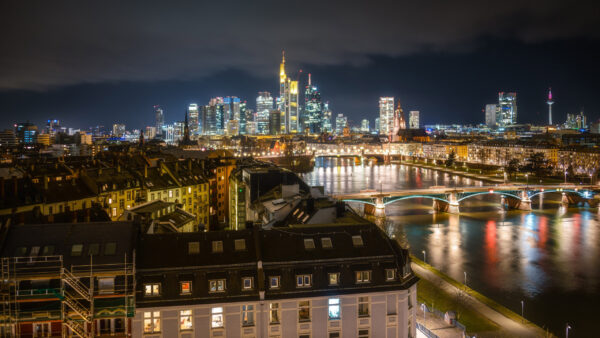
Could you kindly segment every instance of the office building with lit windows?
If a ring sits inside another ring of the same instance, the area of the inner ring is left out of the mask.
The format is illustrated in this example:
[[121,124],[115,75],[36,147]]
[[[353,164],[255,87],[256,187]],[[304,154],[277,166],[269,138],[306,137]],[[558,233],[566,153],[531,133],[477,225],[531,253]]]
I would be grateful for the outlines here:
[[394,97],[381,97],[379,101],[379,119],[380,123],[379,128],[379,134],[386,134],[390,133],[393,129],[394,125],[394,114],[395,110],[394,105]]
[[364,221],[351,225],[295,226],[268,230],[255,228],[236,231],[220,231],[192,233],[140,235],[136,253],[136,313],[131,325],[133,337],[416,337],[416,278],[410,269],[408,251],[403,249],[375,225]]
[[285,56],[283,53],[280,65],[280,96],[278,99],[278,109],[282,112],[281,127],[281,133],[297,133],[299,130],[299,105],[298,98],[299,94],[298,81],[289,79],[291,78],[287,76],[285,69]]
[[410,111],[409,116],[409,129],[419,129],[420,127],[420,117],[419,119],[420,112],[418,111]]
[[199,133],[199,109],[198,104],[194,103],[193,103],[188,106],[188,116],[189,132],[191,136],[191,137],[195,139]]
[[309,132],[315,134],[321,132],[323,116],[323,105],[321,101],[321,95],[316,86],[313,85],[311,79],[311,74],[308,74],[308,85],[306,86],[305,93],[304,98],[305,96],[304,112],[302,116],[302,124],[303,128],[308,128]]
[[507,126],[517,124],[517,104],[516,93],[512,92],[509,93],[501,92],[499,93],[498,104],[497,120],[499,126]]
[[266,92],[259,92],[256,101],[256,114],[257,130],[258,134],[269,134],[269,115],[271,110],[273,110],[273,105],[274,103],[273,98],[270,93],[265,91]]

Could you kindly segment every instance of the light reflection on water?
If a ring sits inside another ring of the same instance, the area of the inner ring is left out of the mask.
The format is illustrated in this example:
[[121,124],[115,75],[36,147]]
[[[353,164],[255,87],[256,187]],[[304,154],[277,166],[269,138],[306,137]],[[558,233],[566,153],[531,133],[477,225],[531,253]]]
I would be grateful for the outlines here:
[[[595,209],[584,207],[567,209],[561,206],[559,194],[548,194],[533,198],[533,212],[504,211],[499,208],[499,195],[483,195],[461,202],[461,215],[432,214],[431,200],[409,200],[388,205],[386,209],[387,218],[394,221],[394,229],[386,229],[388,233],[407,238],[413,253],[423,260],[422,250],[426,250],[427,262],[462,282],[466,271],[468,285],[520,314],[520,301],[525,300],[525,316],[557,333],[563,332],[565,323],[569,322],[573,329],[570,336],[577,337],[587,336],[596,329],[595,304],[600,304],[600,245],[598,216]],[[453,176],[445,173],[401,165],[355,166],[352,159],[335,159],[318,162],[313,172],[303,176],[310,185],[323,185],[328,193],[344,193],[357,192],[364,189],[389,190],[424,188],[435,185],[457,186],[484,185],[481,181]]]

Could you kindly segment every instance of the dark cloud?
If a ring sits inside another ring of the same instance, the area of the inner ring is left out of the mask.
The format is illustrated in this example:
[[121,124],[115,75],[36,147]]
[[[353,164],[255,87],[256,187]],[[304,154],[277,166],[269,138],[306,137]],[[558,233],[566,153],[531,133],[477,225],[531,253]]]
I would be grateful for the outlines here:
[[0,4],[0,90],[20,89],[39,90],[87,83],[144,82],[199,79],[232,69],[238,69],[260,77],[272,77],[281,49],[285,48],[291,62],[317,66],[364,65],[372,61],[373,55],[395,57],[427,52],[462,52],[474,49],[481,38],[511,39],[528,43],[536,43],[558,39],[578,38],[597,39],[600,33],[600,15],[598,2],[536,1],[325,1],[194,1],[190,2],[168,1],[9,1]]

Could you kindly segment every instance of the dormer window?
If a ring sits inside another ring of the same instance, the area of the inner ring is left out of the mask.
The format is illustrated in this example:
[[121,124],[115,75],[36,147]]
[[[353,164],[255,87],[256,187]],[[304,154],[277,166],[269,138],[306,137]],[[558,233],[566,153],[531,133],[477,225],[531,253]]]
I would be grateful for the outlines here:
[[278,276],[271,276],[270,279],[270,288],[273,289],[278,289],[280,286],[280,277]]
[[352,240],[354,248],[355,247],[362,247],[364,245],[362,237],[359,235],[354,235],[356,236],[352,236]]
[[356,283],[369,283],[370,281],[370,279],[371,271],[357,271],[356,274]]
[[313,239],[311,238],[309,239],[304,239],[304,246],[306,250],[310,250],[315,249],[315,244]]
[[234,241],[235,251],[245,251],[246,249],[246,244],[245,239],[237,239]]
[[242,286],[243,290],[251,290],[253,287],[253,277],[243,277],[242,280]]
[[396,279],[396,270],[394,269],[386,269],[386,281],[392,281]]
[[200,249],[199,242],[188,242],[188,254],[192,255],[197,254],[199,254]]
[[327,249],[331,249],[332,247],[332,243],[331,238],[327,237],[323,237],[322,239],[321,237],[321,244],[322,248]]
[[310,274],[305,274],[303,275],[298,275],[296,276],[297,280],[297,287],[310,287],[312,284],[312,275]]
[[221,241],[212,241],[212,252],[215,253],[222,253],[223,251],[223,242]]

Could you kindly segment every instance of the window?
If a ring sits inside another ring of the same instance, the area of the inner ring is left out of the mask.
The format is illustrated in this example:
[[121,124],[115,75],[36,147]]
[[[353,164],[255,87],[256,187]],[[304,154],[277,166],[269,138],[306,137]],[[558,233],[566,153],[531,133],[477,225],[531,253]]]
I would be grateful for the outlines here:
[[52,245],[44,246],[44,247],[42,251],[42,255],[46,256],[49,255],[53,255],[55,247]]
[[216,307],[211,309],[211,328],[223,328],[224,326],[223,308],[221,307]]
[[88,250],[88,256],[95,256],[99,254],[100,249],[100,245],[97,243],[93,243],[89,245]]
[[52,333],[51,328],[51,323],[45,322],[47,323],[33,323],[33,337],[50,337]]
[[356,236],[352,236],[352,240],[354,248],[355,247],[362,247],[363,245],[363,240],[361,236],[359,235],[354,235]]
[[332,247],[332,243],[331,238],[327,237],[323,237],[322,239],[321,237],[321,242],[322,248],[327,249],[331,249]]
[[280,287],[280,277],[278,276],[271,276],[270,279],[270,288],[272,289],[276,289]]
[[246,243],[244,239],[236,239],[234,242],[235,247],[235,251],[242,251],[246,250]]
[[160,294],[160,284],[158,283],[151,283],[149,284],[145,284],[144,287],[144,292],[145,296],[159,296]]
[[388,281],[392,281],[396,279],[396,271],[393,269],[386,269],[386,280]]
[[180,282],[180,294],[183,295],[190,295],[192,292],[192,282],[190,281],[182,281],[184,282]]
[[33,248],[32,246],[29,256],[32,257],[38,256],[38,255],[40,251],[40,247],[38,246],[34,246]]
[[220,279],[218,280],[210,280],[209,283],[210,288],[209,291],[212,292],[224,292],[225,290],[225,279]]
[[340,319],[340,299],[338,298],[332,298],[328,299],[328,319],[331,320],[336,320]]
[[332,338],[340,338],[341,336],[340,337],[340,332],[338,331],[334,332],[329,332],[329,336],[327,337]]
[[160,332],[160,313],[159,311],[155,311],[153,312],[144,312],[144,333],[156,333]]
[[223,252],[223,242],[221,241],[212,241],[212,252],[215,253],[219,253]]
[[298,316],[299,322],[306,322],[311,320],[310,313],[310,301],[301,301],[297,304],[299,304],[298,312]]
[[81,256],[83,249],[83,244],[74,244],[72,247],[71,252],[71,256],[76,256],[74,257]]
[[199,242],[188,242],[188,254],[192,255],[193,254],[199,254],[200,249]]
[[269,323],[272,324],[279,324],[280,322],[280,312],[279,303],[270,303],[269,306]]
[[358,297],[358,316],[361,317],[365,317],[369,316],[369,298],[370,297],[367,296],[363,297]]
[[358,338],[369,338],[369,330],[367,329],[362,329],[358,330]]
[[253,277],[243,277],[242,280],[242,286],[244,290],[249,290],[253,288]]
[[300,287],[310,287],[311,285],[311,275],[309,274],[305,274],[307,275],[297,275],[297,286]]
[[117,215],[117,208],[113,207],[112,210],[112,217],[116,217]]
[[304,239],[304,246],[306,250],[310,250],[315,249],[315,244],[313,239]]
[[242,305],[242,325],[245,326],[253,326],[254,324],[254,305]]
[[193,323],[192,310],[181,310],[180,313],[180,330],[183,331],[188,330],[192,330],[193,326]]
[[168,193],[169,198],[172,198],[173,196],[173,191],[171,190],[169,190]]
[[356,283],[366,283],[370,282],[370,271],[357,271],[356,274]]
[[115,281],[114,277],[105,277],[101,278],[98,278],[98,285],[99,293],[102,294],[109,294],[114,293],[114,289]]
[[109,242],[105,244],[104,253],[104,255],[114,255],[116,252],[116,242]]
[[329,284],[330,286],[339,285],[339,273],[329,273],[328,276]]

